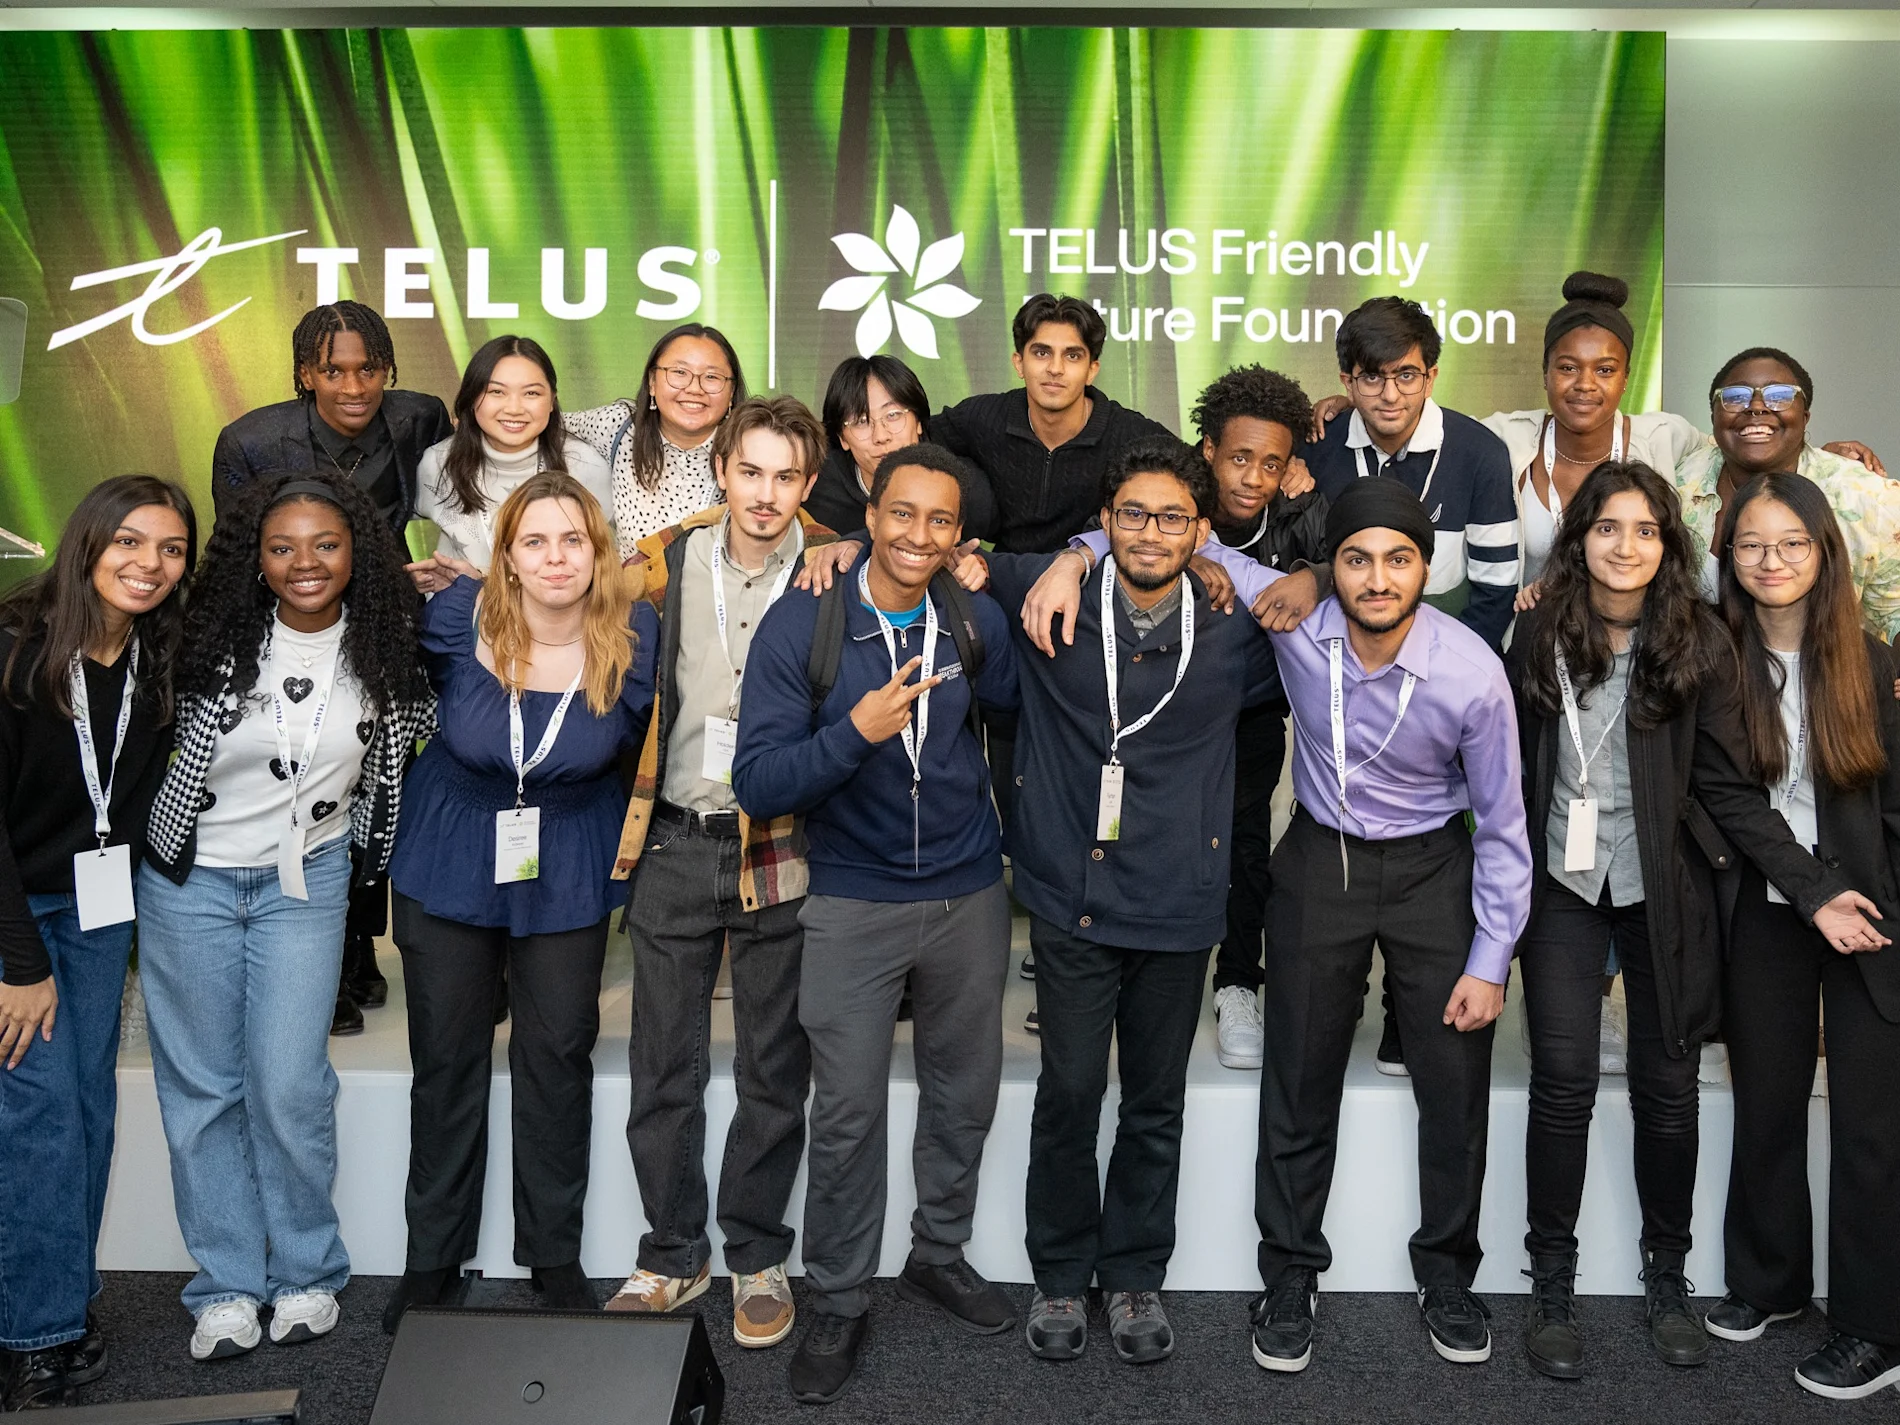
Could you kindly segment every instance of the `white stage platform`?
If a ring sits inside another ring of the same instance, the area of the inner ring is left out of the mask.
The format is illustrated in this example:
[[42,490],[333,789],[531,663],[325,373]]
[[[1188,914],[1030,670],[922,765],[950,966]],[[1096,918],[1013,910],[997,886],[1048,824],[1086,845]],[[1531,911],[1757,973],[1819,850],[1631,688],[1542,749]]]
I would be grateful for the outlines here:
[[[1381,1077],[1372,1066],[1380,1019],[1375,996],[1357,1040],[1345,1095],[1338,1166],[1326,1227],[1336,1261],[1321,1283],[1329,1291],[1409,1291],[1412,1287],[1405,1242],[1416,1224],[1415,1115],[1409,1080]],[[1259,1074],[1226,1070],[1218,1064],[1210,995],[1190,1067],[1176,1250],[1166,1285],[1175,1290],[1258,1290],[1252,1201]],[[404,1258],[403,1195],[408,1146],[409,1076],[399,958],[385,946],[380,963],[392,986],[389,1006],[369,1013],[364,1036],[330,1041],[341,1084],[336,1202],[356,1273],[399,1274]],[[629,1104],[627,1041],[632,988],[630,950],[618,935],[611,942],[596,1067],[593,1151],[583,1262],[590,1277],[622,1276],[633,1264],[643,1220],[623,1131]],[[146,1046],[132,1040],[121,1057],[118,1154],[105,1216],[100,1265],[106,1270],[192,1270],[174,1220],[167,1158]],[[1028,1282],[1023,1197],[1038,1048],[1020,1026],[1034,994],[1012,965],[1005,1010],[1005,1064],[998,1112],[986,1153],[971,1261],[996,1281]],[[1497,1037],[1482,1242],[1488,1254],[1476,1286],[1496,1294],[1523,1290],[1524,1137],[1528,1077],[1514,985]],[[1630,1112],[1623,1078],[1605,1078],[1592,1136],[1590,1174],[1582,1210],[1580,1292],[1638,1295],[1638,1208],[1631,1166]],[[1730,1091],[1724,1085],[1704,1087],[1692,1278],[1704,1293],[1722,1290],[1721,1237],[1732,1119]],[[917,1104],[908,1026],[900,1026],[892,1068],[889,1196],[881,1274],[896,1275],[907,1253],[912,1194],[908,1155]],[[512,1262],[509,1103],[504,1027],[495,1054],[485,1221],[476,1266],[491,1276],[525,1276]],[[714,1004],[714,1078],[709,1095],[708,1176],[715,1179],[734,1099],[730,1004]],[[1817,1096],[1811,1109],[1811,1171],[1817,1243],[1826,1242],[1826,1100]],[[1103,1163],[1112,1137],[1117,1092],[1112,1083],[1103,1113]],[[789,1219],[802,1222],[802,1172]],[[1027,924],[1017,919],[1018,956],[1027,943]],[[1817,1272],[1825,1272],[1825,1245],[1816,1251]]]

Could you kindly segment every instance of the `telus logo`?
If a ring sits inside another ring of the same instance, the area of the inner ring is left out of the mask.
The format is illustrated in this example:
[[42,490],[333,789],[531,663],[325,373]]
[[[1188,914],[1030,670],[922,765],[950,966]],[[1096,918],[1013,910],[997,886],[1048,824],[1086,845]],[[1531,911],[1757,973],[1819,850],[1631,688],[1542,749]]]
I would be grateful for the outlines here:
[[[944,279],[960,265],[966,244],[961,232],[933,243],[919,253],[921,236],[915,219],[903,206],[893,205],[882,245],[862,233],[844,233],[830,239],[858,275],[835,280],[819,299],[819,310],[863,311],[855,332],[855,346],[862,357],[872,356],[889,341],[894,329],[910,352],[934,360],[939,355],[932,316],[954,321],[974,310],[982,300]],[[895,300],[885,290],[887,279],[901,269],[911,282],[911,295]]]
[[50,351],[84,338],[130,317],[134,335],[146,345],[165,346],[188,340],[231,316],[251,300],[247,297],[207,319],[178,332],[152,333],[145,323],[150,306],[192,280],[202,268],[214,258],[283,241],[302,234],[300,230],[224,245],[220,228],[212,227],[199,234],[177,254],[81,275],[72,280],[70,290],[77,291],[150,273],[155,275],[146,289],[128,302],[88,320],[54,333],[47,344]]

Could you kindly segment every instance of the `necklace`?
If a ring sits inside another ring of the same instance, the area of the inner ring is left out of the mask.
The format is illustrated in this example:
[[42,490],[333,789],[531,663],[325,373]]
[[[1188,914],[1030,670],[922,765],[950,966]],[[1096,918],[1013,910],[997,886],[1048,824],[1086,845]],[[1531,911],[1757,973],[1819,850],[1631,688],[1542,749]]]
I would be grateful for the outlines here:
[[349,480],[353,481],[356,471],[366,458],[367,452],[359,450],[356,458],[346,470],[334,452],[324,443],[323,448],[334,467]]
[[[1558,458],[1571,465],[1594,467],[1614,457],[1618,442],[1616,438],[1618,432],[1613,429],[1609,446],[1602,455],[1578,457],[1566,454],[1562,451],[1560,446],[1555,448]],[[1616,419],[1620,421],[1620,415]]]
[[559,643],[538,639],[530,640],[537,646],[556,648],[574,646],[584,641],[584,637]]

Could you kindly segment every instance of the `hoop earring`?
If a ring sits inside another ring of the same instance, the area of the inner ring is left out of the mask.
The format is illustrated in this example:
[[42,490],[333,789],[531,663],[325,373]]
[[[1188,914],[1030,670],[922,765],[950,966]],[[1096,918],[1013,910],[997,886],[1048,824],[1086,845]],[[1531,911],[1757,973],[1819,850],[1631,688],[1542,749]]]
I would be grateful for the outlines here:
[[266,578],[261,568],[257,574],[257,581],[260,586],[268,587]]

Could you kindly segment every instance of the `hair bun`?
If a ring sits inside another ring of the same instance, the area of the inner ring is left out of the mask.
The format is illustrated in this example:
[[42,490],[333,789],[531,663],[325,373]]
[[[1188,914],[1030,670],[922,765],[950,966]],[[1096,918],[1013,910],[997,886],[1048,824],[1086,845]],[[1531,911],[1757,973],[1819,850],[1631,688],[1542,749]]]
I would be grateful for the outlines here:
[[1619,308],[1625,305],[1629,296],[1629,285],[1618,277],[1586,271],[1578,271],[1569,275],[1562,285],[1562,295],[1566,301],[1585,301],[1598,302]]

